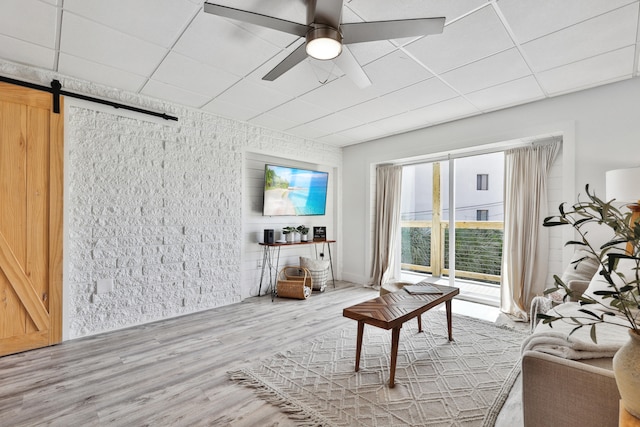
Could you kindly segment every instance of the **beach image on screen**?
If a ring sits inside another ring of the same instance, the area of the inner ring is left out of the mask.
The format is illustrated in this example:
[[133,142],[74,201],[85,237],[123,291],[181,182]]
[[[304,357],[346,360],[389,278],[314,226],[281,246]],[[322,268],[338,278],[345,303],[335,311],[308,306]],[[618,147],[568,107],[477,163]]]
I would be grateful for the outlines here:
[[324,215],[326,202],[328,173],[280,166],[266,165],[265,172],[265,184],[263,214],[267,216],[286,215],[298,216],[303,215]]

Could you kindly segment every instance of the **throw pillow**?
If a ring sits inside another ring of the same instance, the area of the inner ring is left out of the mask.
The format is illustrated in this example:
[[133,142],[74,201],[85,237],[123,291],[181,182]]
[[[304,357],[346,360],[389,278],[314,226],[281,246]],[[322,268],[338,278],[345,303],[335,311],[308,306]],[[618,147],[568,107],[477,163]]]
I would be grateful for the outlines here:
[[[570,263],[566,268],[561,277],[562,280],[567,286],[570,281],[576,280],[585,281],[590,281],[601,265],[598,260],[589,252],[583,249],[579,249],[575,251]],[[562,303],[566,293],[563,288],[548,295],[555,303]]]
[[[618,315],[622,316],[620,313],[611,307],[612,298],[604,298],[600,295],[596,295],[594,291],[612,291],[613,289],[600,273],[600,269],[592,278],[587,289],[583,294],[604,305],[596,304],[590,305],[584,308],[605,311],[611,311]],[[616,271],[624,276],[627,283],[635,280],[638,266],[635,260],[629,259],[619,259]],[[614,273],[611,278],[618,288],[624,286],[623,279]],[[640,310],[637,308],[631,310],[634,316],[638,318]]]
[[300,266],[307,268],[310,272],[312,279],[312,284],[313,290],[324,291],[326,286],[327,279],[329,266],[329,261],[325,260],[318,260],[305,257],[300,257]]

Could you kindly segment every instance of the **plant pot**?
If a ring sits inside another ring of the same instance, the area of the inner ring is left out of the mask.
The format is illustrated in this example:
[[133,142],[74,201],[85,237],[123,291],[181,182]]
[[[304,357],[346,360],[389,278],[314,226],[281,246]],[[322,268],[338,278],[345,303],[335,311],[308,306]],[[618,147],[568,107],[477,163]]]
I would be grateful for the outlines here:
[[301,241],[303,242],[307,242],[308,240],[308,234],[302,234],[301,237]]
[[613,360],[613,367],[617,385],[622,399],[622,402],[627,411],[636,417],[640,419],[640,335],[629,328],[630,339],[615,354]]
[[285,235],[286,242],[289,243],[293,243],[295,238],[294,235],[294,233],[289,233]]

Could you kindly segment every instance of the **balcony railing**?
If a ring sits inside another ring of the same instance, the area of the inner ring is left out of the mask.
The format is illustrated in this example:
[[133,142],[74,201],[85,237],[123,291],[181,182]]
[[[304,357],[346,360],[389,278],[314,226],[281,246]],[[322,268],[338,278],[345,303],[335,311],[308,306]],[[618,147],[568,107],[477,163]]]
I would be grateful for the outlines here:
[[[456,277],[491,283],[500,283],[503,234],[504,223],[500,221],[460,221],[455,223],[456,228],[455,273]],[[405,270],[430,273],[435,276],[449,275],[449,254],[448,221],[439,221],[438,235],[433,235],[432,231],[433,225],[432,221],[402,221],[402,261],[401,268]]]

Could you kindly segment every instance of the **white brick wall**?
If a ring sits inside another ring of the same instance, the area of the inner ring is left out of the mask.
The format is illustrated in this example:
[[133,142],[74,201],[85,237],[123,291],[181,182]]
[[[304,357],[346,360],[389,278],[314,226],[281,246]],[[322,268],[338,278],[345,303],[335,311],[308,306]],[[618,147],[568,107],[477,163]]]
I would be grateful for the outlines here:
[[[139,95],[116,90],[55,73],[0,60],[0,74],[48,86],[53,79],[60,79],[64,89],[164,112],[179,117],[178,123],[68,98],[65,120],[65,160],[64,337],[69,339],[171,317],[238,302],[255,288],[255,275],[242,274],[243,259],[255,257],[255,241],[243,225],[243,167],[245,152],[261,153],[298,161],[312,158],[317,164],[339,169],[342,157],[341,149],[212,115]],[[97,281],[113,279],[113,291],[97,294]],[[251,228],[259,227],[253,218]]]
[[[70,312],[70,338],[178,315],[240,301],[240,247],[237,243],[241,232],[241,174],[242,152],[233,133],[209,135],[198,121],[192,119],[172,125],[147,120],[144,116],[133,118],[81,107],[70,107],[67,119],[67,174],[68,250],[66,254],[68,265],[66,281],[72,301]],[[101,279],[112,279],[115,287],[111,292],[96,295],[96,282]]]

